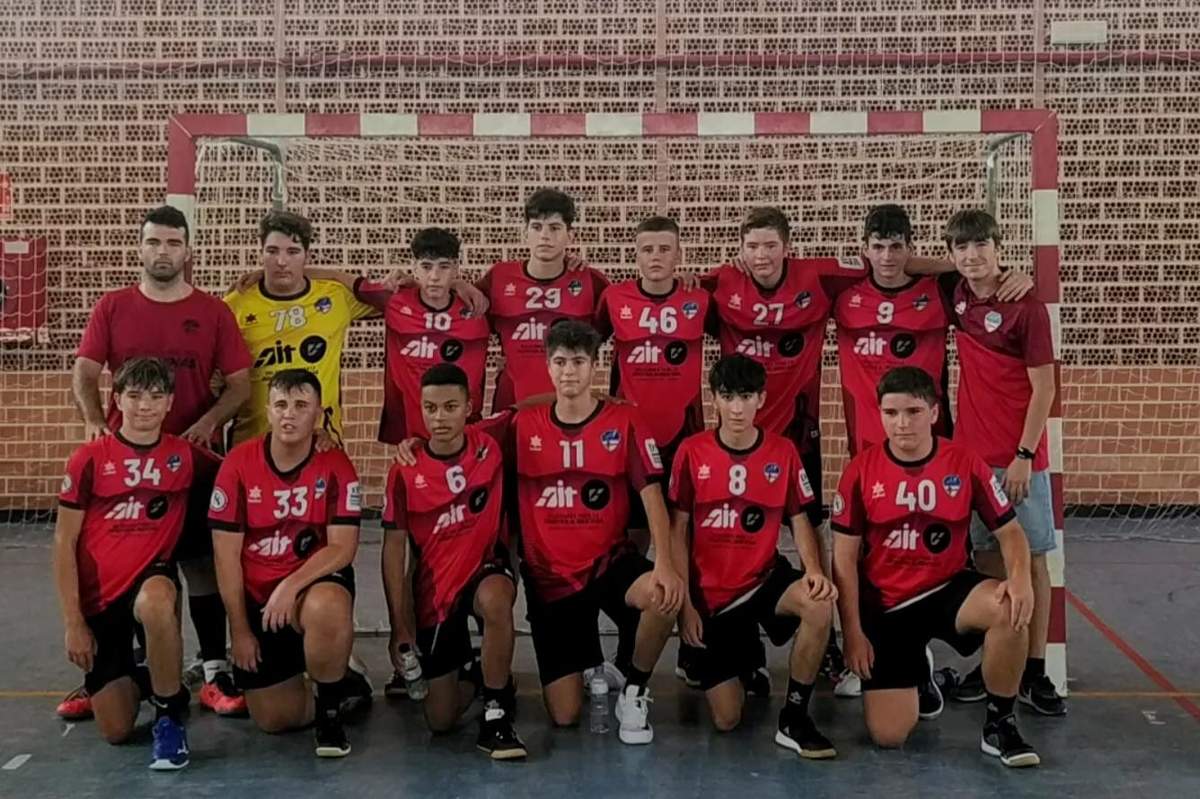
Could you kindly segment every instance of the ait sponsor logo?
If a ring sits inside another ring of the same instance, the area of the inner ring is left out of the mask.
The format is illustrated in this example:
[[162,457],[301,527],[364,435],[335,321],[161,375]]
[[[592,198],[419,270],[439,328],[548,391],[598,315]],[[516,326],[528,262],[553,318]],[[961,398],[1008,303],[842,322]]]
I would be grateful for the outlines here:
[[618,430],[614,429],[610,429],[603,432],[600,437],[600,443],[607,451],[611,452],[615,451],[621,442],[621,436]]
[[764,470],[764,476],[768,483],[772,484],[777,481],[781,474],[781,469],[778,463],[771,462],[765,465]]
[[701,528],[716,529],[736,529],[738,522],[738,513],[727,503],[723,503],[720,507],[712,509],[701,523]]
[[291,551],[292,540],[289,536],[283,535],[277,529],[271,536],[262,538],[252,543],[247,547],[248,551],[265,557],[273,558],[283,556]]
[[984,328],[989,333],[995,332],[1003,324],[1003,317],[998,311],[989,311],[984,318]]
[[868,335],[857,339],[853,348],[853,352],[858,355],[873,357],[877,357],[882,356],[887,346],[887,340],[871,331]]
[[423,360],[431,360],[435,357],[438,350],[437,345],[426,336],[423,336],[419,339],[415,339],[405,344],[401,351],[402,356]]
[[466,509],[466,504],[452,504],[448,509],[439,515],[432,532],[435,535],[442,531],[463,523],[465,521]]
[[884,548],[907,551],[916,551],[919,537],[919,531],[906,522],[902,527],[891,531],[888,535],[883,544]]
[[114,520],[135,520],[140,518],[145,505],[132,497],[128,499],[120,501],[109,510],[105,515],[105,519]]
[[662,348],[655,345],[648,340],[631,349],[626,359],[627,363],[633,364],[648,365],[660,363],[663,353]]
[[699,303],[692,301],[686,301],[681,305],[681,310],[684,316],[689,320],[695,318],[699,312]]
[[582,282],[576,279],[571,281],[570,282],[567,287],[567,291],[574,297],[580,296],[583,290],[583,286]]
[[961,490],[962,484],[961,478],[956,474],[949,474],[943,480],[943,487],[947,495],[951,498],[955,498]]
[[737,346],[736,351],[747,356],[761,358],[770,358],[775,348],[773,344],[756,335],[753,339],[743,339]]
[[512,335],[511,339],[515,341],[542,341],[545,337],[547,328],[547,324],[539,321],[534,318],[530,318],[529,320],[519,323],[516,327]]
[[626,305],[620,308],[619,313],[619,318],[622,320],[631,320],[633,315],[630,306]]
[[319,313],[326,314],[332,309],[333,305],[332,300],[326,296],[318,298],[314,304],[314,307]]
[[554,485],[548,486],[544,489],[535,506],[541,508],[553,509],[570,508],[574,507],[579,495],[578,489],[566,485],[564,481],[558,480]]

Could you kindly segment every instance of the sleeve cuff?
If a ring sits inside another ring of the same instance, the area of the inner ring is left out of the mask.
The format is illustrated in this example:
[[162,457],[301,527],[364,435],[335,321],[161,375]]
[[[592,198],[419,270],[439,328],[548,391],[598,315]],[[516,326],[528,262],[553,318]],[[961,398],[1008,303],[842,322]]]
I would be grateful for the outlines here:
[[990,530],[994,532],[1016,518],[1015,509],[1011,508],[997,518],[995,524],[990,527]]
[[216,531],[234,533],[239,533],[243,532],[243,527],[240,523],[209,519],[209,525],[212,530]]
[[60,507],[63,507],[75,510],[81,510],[83,509],[81,504],[73,501],[63,499],[59,499],[58,503]]
[[830,524],[831,529],[839,533],[857,537],[861,537],[861,534],[857,531],[843,524],[837,522],[831,521]]
[[354,516],[335,516],[329,524],[342,525],[359,526],[361,522],[361,516],[356,515]]

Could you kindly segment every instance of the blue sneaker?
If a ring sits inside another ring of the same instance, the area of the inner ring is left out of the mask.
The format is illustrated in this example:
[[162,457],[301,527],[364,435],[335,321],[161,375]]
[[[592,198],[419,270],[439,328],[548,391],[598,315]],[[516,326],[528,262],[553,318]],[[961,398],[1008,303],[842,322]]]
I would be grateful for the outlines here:
[[165,715],[156,721],[153,728],[153,758],[149,769],[165,771],[182,769],[189,764],[189,753],[185,727]]

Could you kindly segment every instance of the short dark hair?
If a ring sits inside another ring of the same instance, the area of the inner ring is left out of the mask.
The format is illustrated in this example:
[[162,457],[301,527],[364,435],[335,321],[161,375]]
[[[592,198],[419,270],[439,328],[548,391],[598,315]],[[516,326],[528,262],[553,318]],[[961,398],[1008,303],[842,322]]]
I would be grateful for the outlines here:
[[965,209],[955,213],[946,224],[943,233],[943,238],[948,248],[964,243],[991,240],[998,248],[1001,244],[1001,233],[998,223],[990,213],[981,209]]
[[139,241],[144,235],[145,224],[154,224],[183,230],[185,243],[189,242],[190,236],[190,231],[186,215],[180,210],[167,204],[150,210],[144,215],[139,236]]
[[585,322],[573,319],[565,319],[551,325],[545,339],[547,358],[560,349],[570,352],[584,352],[593,360],[597,359],[602,340],[600,335],[592,326]]
[[765,367],[757,361],[741,353],[733,353],[719,359],[712,367],[709,373],[709,386],[714,394],[730,393],[735,394],[757,394],[764,391],[767,377]]
[[790,222],[786,214],[780,209],[776,207],[760,207],[751,209],[745,218],[739,229],[739,237],[743,240],[749,231],[757,229],[773,229],[778,233],[783,243],[787,244],[790,240]]
[[260,246],[265,245],[266,238],[272,233],[277,232],[298,241],[306,251],[310,248],[313,238],[313,230],[311,222],[306,218],[298,214],[286,211],[272,210],[263,217],[259,224],[259,234]]
[[651,232],[669,232],[674,234],[677,238],[681,235],[679,226],[675,220],[664,216],[651,216],[642,221],[635,230],[635,236],[642,233]]
[[863,228],[863,243],[869,242],[871,236],[874,235],[881,239],[889,239],[896,238],[901,239],[907,243],[911,243],[913,230],[911,221],[907,212],[903,207],[895,204],[885,204],[874,207],[870,210],[865,218]]
[[271,379],[267,391],[277,390],[287,393],[305,386],[311,387],[319,399],[321,397],[322,389],[320,381],[316,374],[305,369],[294,368],[278,371]]
[[542,219],[556,214],[560,216],[565,224],[569,227],[573,226],[576,219],[576,208],[574,200],[564,192],[555,189],[545,188],[533,192],[527,199],[524,206],[524,216],[526,223],[535,219]]
[[934,379],[924,370],[918,367],[910,366],[902,366],[891,369],[882,377],[877,386],[877,402],[881,402],[883,397],[888,394],[904,394],[924,400],[931,406],[936,405],[938,399]]
[[459,386],[465,395],[470,396],[468,376],[463,369],[453,363],[438,363],[426,370],[421,377],[420,385],[421,389],[428,386]]
[[163,359],[152,357],[135,357],[127,360],[119,367],[113,377],[113,390],[117,395],[128,389],[159,390],[167,394],[173,394],[175,383],[173,370]]
[[419,260],[424,258],[457,260],[460,255],[461,244],[459,238],[452,232],[442,228],[432,227],[422,229],[415,234],[411,243],[411,251],[414,258]]

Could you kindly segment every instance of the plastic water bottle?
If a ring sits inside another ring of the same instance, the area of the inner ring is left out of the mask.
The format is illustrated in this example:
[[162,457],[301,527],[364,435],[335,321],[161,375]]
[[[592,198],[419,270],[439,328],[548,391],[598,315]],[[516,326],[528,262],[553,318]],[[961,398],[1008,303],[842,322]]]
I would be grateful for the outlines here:
[[428,694],[428,687],[423,675],[419,659],[415,651],[407,644],[400,645],[401,675],[405,682],[409,698],[415,701],[423,701]]
[[590,700],[589,727],[591,733],[603,734],[609,732],[608,715],[608,695],[609,687],[602,672],[593,676],[589,684]]

